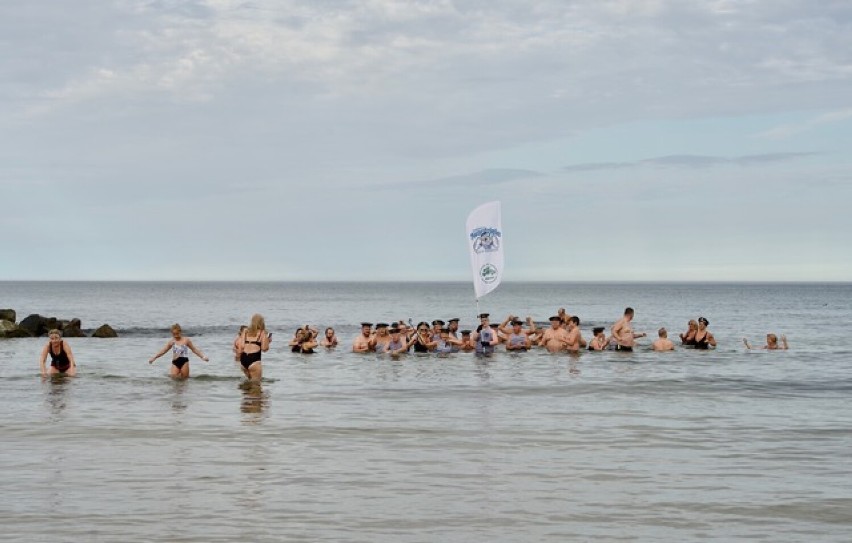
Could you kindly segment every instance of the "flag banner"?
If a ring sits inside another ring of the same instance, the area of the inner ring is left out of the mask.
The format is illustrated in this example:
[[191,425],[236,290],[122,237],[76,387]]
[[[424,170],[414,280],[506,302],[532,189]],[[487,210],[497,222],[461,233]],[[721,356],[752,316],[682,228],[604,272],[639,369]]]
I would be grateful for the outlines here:
[[466,223],[476,299],[478,299],[494,290],[501,282],[504,263],[504,256],[501,221],[501,208],[499,200],[481,205],[471,212]]

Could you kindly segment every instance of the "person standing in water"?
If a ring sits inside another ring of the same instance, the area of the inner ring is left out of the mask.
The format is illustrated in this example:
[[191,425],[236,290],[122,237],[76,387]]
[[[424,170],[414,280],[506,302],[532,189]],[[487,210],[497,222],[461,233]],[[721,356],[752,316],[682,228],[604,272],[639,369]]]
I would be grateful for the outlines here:
[[716,347],[717,343],[713,335],[707,328],[709,325],[709,321],[704,317],[698,317],[698,328],[694,337],[695,342],[694,344],[694,348],[700,350],[706,350],[712,347]]
[[[43,349],[40,358],[40,366],[41,376],[45,377],[49,375],[62,374],[72,376],[76,376],[76,365],[72,351],[70,347],[62,338],[60,330],[56,329],[51,329],[48,334],[48,342]],[[46,360],[49,354],[51,358],[50,368],[46,368]]]
[[241,335],[237,343],[238,351],[240,354],[240,363],[244,374],[250,381],[259,381],[262,377],[262,366],[261,362],[262,352],[267,352],[269,349],[272,335],[266,332],[264,317],[258,313],[252,316],[250,325]]
[[624,310],[624,316],[611,327],[611,336],[615,343],[615,350],[619,351],[632,352],[635,344],[635,339],[645,337],[645,333],[634,333],[631,324],[635,313],[633,308],[629,307]]
[[689,346],[695,346],[695,335],[697,331],[698,327],[698,322],[692,319],[688,321],[688,328],[686,332],[680,334],[682,345]]
[[325,330],[325,334],[323,339],[320,343],[321,346],[329,348],[332,348],[337,346],[339,342],[334,329],[329,327]]
[[766,337],[766,345],[756,348],[751,346],[747,338],[743,338],[743,342],[747,349],[784,350],[788,350],[788,343],[785,335],[780,336],[781,343],[779,346],[779,338],[775,334],[769,333]]
[[166,344],[156,355],[149,359],[149,364],[153,364],[155,360],[162,356],[170,349],[172,350],[172,364],[169,370],[170,377],[175,378],[189,378],[189,360],[188,355],[190,351],[207,363],[210,359],[195,347],[190,338],[183,336],[180,324],[173,324],[171,327],[172,338]]

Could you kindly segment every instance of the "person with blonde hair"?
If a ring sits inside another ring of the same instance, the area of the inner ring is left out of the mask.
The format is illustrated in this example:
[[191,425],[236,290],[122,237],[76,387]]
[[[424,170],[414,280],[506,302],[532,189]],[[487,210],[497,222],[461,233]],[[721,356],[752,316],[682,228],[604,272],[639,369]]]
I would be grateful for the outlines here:
[[[756,349],[774,350],[786,350],[789,348],[786,336],[781,334],[781,343],[779,346],[779,337],[772,333],[766,335],[766,345],[760,347],[756,347]],[[748,350],[754,349],[749,342],[747,338],[743,338],[743,342]]]
[[253,314],[249,327],[241,333],[240,337],[237,341],[237,351],[240,356],[240,362],[242,370],[246,377],[252,381],[259,381],[262,377],[262,366],[261,362],[262,352],[267,352],[269,349],[272,335],[266,331],[265,321],[262,315],[258,314]]
[[169,370],[170,377],[175,378],[189,378],[189,360],[188,355],[190,351],[207,363],[210,359],[196,348],[190,338],[183,336],[181,326],[175,322],[171,327],[172,338],[166,344],[156,355],[149,359],[149,364],[153,364],[155,360],[162,356],[171,349],[172,351],[172,364]]
[[[40,359],[40,368],[42,377],[61,373],[67,375],[72,376],[76,375],[76,363],[71,349],[65,340],[62,339],[61,331],[57,329],[51,329],[48,334],[49,341],[45,346],[42,351]],[[46,361],[48,354],[51,358],[49,370],[46,366]]]

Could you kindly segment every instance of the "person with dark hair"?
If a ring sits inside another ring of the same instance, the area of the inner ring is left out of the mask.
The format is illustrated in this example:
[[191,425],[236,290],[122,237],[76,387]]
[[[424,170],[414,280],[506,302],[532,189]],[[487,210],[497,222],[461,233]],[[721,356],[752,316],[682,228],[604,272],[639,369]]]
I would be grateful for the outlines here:
[[352,351],[356,353],[366,353],[372,351],[370,344],[372,327],[372,323],[366,322],[361,322],[361,331],[353,341]]
[[606,349],[608,344],[606,335],[604,327],[594,327],[593,330],[593,338],[589,341],[588,350],[593,351],[601,351]]
[[716,347],[717,343],[713,335],[707,328],[709,325],[709,321],[704,317],[698,317],[698,328],[694,337],[695,341],[694,348],[701,350],[706,350],[712,347]]
[[628,352],[632,352],[637,338],[645,337],[646,333],[635,333],[632,328],[631,325],[635,313],[633,307],[627,307],[624,312],[624,316],[611,327],[611,342],[614,342],[614,349],[618,351]]
[[405,350],[413,348],[415,353],[427,353],[433,350],[437,347],[437,343],[433,340],[430,328],[428,322],[422,321],[417,324],[415,335],[407,342]]
[[545,330],[541,336],[539,344],[544,347],[550,352],[553,353],[565,350],[568,344],[568,332],[563,326],[561,317],[554,315],[549,318],[551,327]]
[[580,351],[581,347],[585,347],[586,343],[581,334],[580,327],[580,319],[576,316],[571,316],[568,320],[568,324],[566,340],[566,350],[572,353],[576,353]]

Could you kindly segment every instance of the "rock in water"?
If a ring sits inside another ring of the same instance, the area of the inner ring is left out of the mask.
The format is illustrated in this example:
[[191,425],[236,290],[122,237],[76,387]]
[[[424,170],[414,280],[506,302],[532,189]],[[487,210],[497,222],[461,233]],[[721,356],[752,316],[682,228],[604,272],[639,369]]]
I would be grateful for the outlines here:
[[37,337],[47,333],[48,330],[45,325],[45,318],[37,314],[31,314],[22,320],[19,324],[19,328],[26,330],[31,336],[35,336]]
[[101,326],[92,333],[92,337],[99,338],[114,338],[119,337],[115,331],[109,324],[104,324]]
[[5,320],[14,323],[16,322],[16,314],[15,310],[11,309],[0,309],[0,320]]

